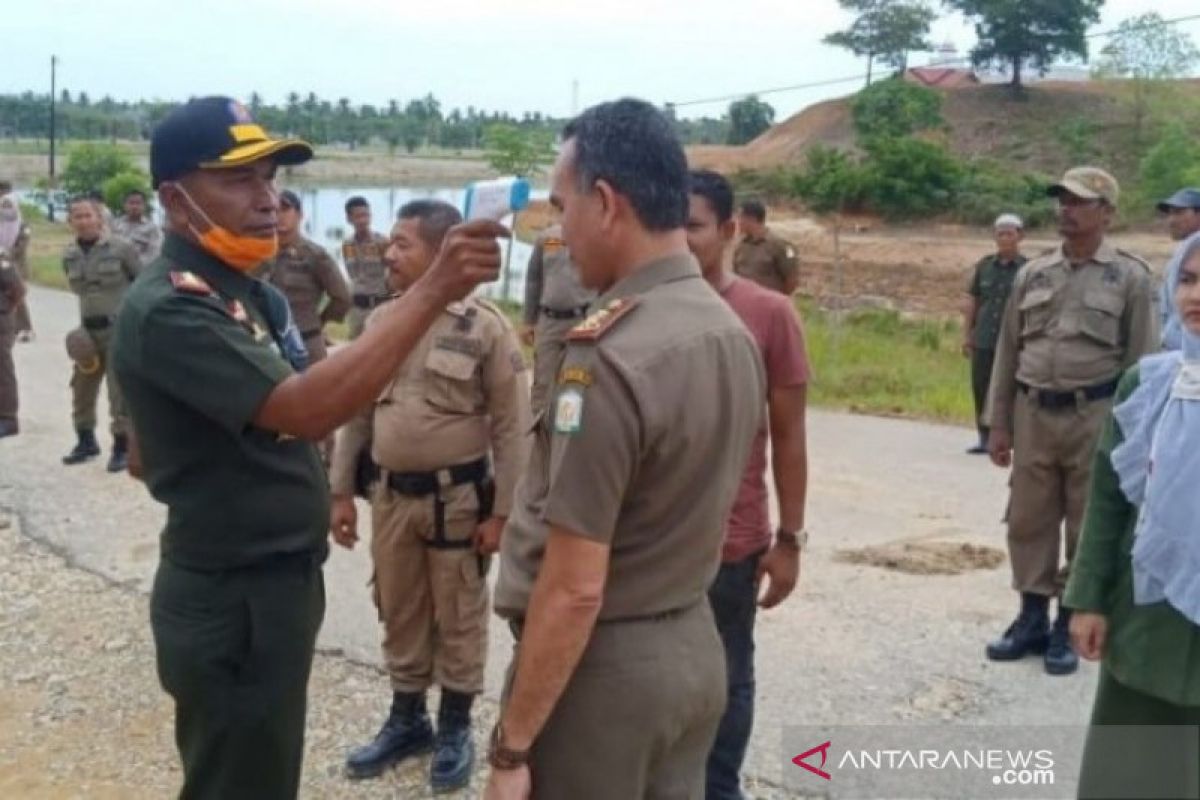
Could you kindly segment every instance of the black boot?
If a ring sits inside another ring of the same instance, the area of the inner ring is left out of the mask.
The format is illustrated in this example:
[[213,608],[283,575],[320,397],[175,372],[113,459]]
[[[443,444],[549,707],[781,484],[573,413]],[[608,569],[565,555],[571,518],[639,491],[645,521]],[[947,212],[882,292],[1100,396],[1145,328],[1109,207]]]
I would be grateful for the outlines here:
[[1041,654],[1046,651],[1049,631],[1048,607],[1049,597],[1026,592],[1021,595],[1021,610],[1015,621],[1010,625],[1001,638],[987,645],[986,652],[988,659],[996,661],[1009,661],[1021,659],[1028,654]]
[[100,454],[100,449],[93,430],[85,429],[77,429],[77,442],[75,446],[61,461],[66,465],[73,465],[82,463]]
[[1071,616],[1071,610],[1061,606],[1060,600],[1059,613],[1050,632],[1048,646],[1044,656],[1044,665],[1047,674],[1060,676],[1074,673],[1078,667],[1078,657],[1070,643],[1069,628]]
[[127,469],[128,445],[128,441],[126,436],[122,434],[115,434],[113,446],[106,468],[109,473],[116,473],[123,472]]
[[358,779],[377,777],[392,765],[408,757],[428,752],[433,746],[433,732],[426,708],[424,692],[406,693],[396,692],[389,716],[372,742],[353,751],[346,760],[347,777]]
[[474,696],[443,688],[440,706],[434,755],[431,763],[430,782],[434,793],[450,792],[463,788],[469,784],[474,764],[474,747],[471,729],[471,709]]

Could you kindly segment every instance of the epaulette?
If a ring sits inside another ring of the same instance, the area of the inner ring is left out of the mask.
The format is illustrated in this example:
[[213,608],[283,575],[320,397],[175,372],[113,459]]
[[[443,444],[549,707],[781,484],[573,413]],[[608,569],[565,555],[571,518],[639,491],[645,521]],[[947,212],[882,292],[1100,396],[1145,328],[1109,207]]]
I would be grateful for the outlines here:
[[168,273],[170,282],[176,291],[201,296],[211,296],[216,294],[209,284],[202,278],[190,271],[172,271]]
[[1119,248],[1114,248],[1117,253],[1122,256],[1130,259],[1141,265],[1145,269],[1148,274],[1154,272],[1151,266],[1143,257],[1118,247]]
[[501,320],[507,323],[508,318],[500,307],[489,300],[482,298],[474,298],[474,302],[481,308],[489,312]]
[[628,314],[638,303],[638,297],[627,297],[613,300],[602,308],[594,312],[567,333],[566,337],[567,341],[594,341],[599,339],[613,327],[617,321]]

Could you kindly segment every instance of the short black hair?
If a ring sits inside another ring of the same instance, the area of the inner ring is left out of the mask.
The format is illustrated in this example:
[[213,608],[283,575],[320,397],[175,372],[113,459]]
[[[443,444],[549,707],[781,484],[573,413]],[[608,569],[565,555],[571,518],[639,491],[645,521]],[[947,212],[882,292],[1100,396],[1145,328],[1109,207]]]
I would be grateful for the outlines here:
[[68,216],[73,207],[82,203],[86,203],[90,205],[99,213],[98,201],[89,193],[82,193],[71,196],[67,202],[67,206]]
[[297,193],[289,189],[279,192],[279,200],[281,208],[286,205],[297,211],[302,212],[303,208],[302,202]]
[[134,188],[125,193],[123,200],[127,200],[133,196],[139,196],[144,201],[148,200],[147,194],[142,189]]
[[731,184],[723,175],[711,170],[693,170],[689,175],[689,193],[706,199],[716,215],[719,223],[723,224],[732,219],[734,207],[734,192]]
[[742,201],[739,208],[741,214],[756,220],[761,223],[766,222],[766,208],[762,201],[754,198]]
[[442,200],[430,199],[422,199],[408,202],[402,206],[397,214],[397,220],[416,219],[419,223],[418,230],[423,240],[434,249],[439,248],[446,234],[450,228],[462,222],[462,215],[456,207]]
[[562,141],[575,141],[574,165],[580,190],[587,191],[599,180],[604,180],[629,200],[641,224],[650,231],[670,231],[686,225],[688,205],[686,156],[672,125],[663,113],[647,101],[626,98],[591,107],[566,125],[562,133]]
[[370,208],[369,204],[365,197],[359,196],[353,196],[345,202],[345,212],[347,216],[356,208],[361,207]]

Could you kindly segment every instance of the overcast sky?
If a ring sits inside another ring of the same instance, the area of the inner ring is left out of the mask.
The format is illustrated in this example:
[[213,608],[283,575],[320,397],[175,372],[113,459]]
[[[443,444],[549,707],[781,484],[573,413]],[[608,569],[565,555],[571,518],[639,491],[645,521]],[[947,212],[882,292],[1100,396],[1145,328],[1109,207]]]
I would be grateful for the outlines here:
[[[520,113],[529,109],[563,117],[572,111],[572,84],[577,81],[581,106],[627,94],[657,102],[683,101],[859,75],[866,65],[844,51],[821,44],[822,36],[846,26],[851,18],[832,0],[594,0],[590,2],[385,0],[4,0],[0,21],[4,41],[0,93],[47,90],[50,53],[60,56],[59,87],[99,97],[180,99],[190,95],[222,93],[244,98],[257,89],[269,102],[282,102],[289,90],[376,104],[434,93],[446,109],[469,106]],[[1110,29],[1125,18],[1153,9],[1168,19],[1198,13],[1197,0],[1108,0],[1098,30]],[[816,100],[852,93],[858,84],[844,83],[826,87],[764,95],[783,118]],[[934,26],[933,40],[954,42],[964,53],[973,41],[972,29],[949,14]],[[681,116],[720,115],[727,103],[680,107]],[[1200,41],[1200,20],[1179,26]],[[924,64],[932,56],[915,53],[912,65]]]

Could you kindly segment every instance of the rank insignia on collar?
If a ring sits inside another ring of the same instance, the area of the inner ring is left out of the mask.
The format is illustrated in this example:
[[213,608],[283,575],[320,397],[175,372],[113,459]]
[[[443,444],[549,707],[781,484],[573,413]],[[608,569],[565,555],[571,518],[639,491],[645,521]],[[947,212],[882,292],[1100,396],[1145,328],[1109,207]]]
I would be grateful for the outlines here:
[[169,279],[176,291],[202,296],[208,296],[215,293],[206,281],[191,271],[170,271]]
[[228,311],[235,321],[244,324],[248,324],[250,320],[249,316],[243,304],[239,300],[233,299],[228,304]]
[[607,332],[620,319],[635,307],[638,302],[638,297],[627,297],[613,300],[603,307],[589,315],[585,320],[568,332],[566,339],[570,341],[592,341],[597,340]]

